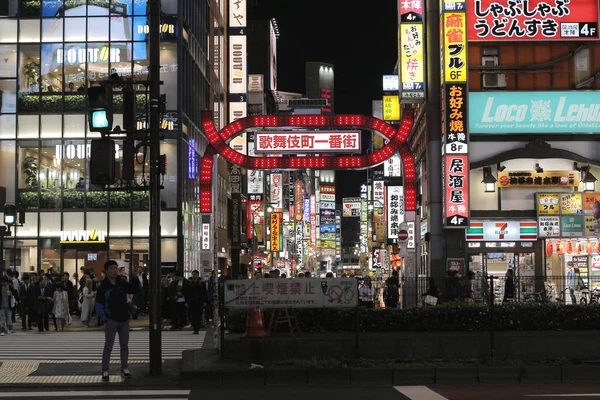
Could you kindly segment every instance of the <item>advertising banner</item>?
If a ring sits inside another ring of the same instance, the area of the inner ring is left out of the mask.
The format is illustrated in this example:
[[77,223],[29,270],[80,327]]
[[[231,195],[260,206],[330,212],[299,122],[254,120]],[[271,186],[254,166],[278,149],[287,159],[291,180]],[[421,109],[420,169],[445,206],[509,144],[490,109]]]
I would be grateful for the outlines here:
[[560,193],[537,193],[537,209],[539,215],[558,215],[560,211],[559,203],[560,199]]
[[358,286],[355,278],[328,278],[324,279],[310,278],[309,279],[291,280],[287,279],[275,280],[271,279],[237,280],[227,281],[225,285],[225,307],[232,308],[250,308],[254,307],[275,308],[347,308],[358,307]]
[[385,182],[382,180],[377,180],[373,182],[373,193],[374,207],[384,207],[385,203]]
[[361,149],[361,145],[360,132],[356,131],[314,132],[298,132],[290,131],[278,132],[271,131],[267,132],[255,132],[255,153],[273,154],[277,153],[282,154],[302,154],[314,152],[356,153],[360,153]]
[[579,192],[574,192],[572,193],[565,193],[561,194],[561,214],[566,215],[578,214],[583,214],[583,193]]
[[271,251],[278,252],[282,251],[282,231],[281,226],[282,228],[283,217],[281,212],[275,212],[270,215]]
[[525,1],[503,0],[469,0],[469,41],[522,41],[541,40],[545,41],[554,40],[583,40],[598,39],[598,0],[533,0]]
[[336,199],[335,194],[331,194],[321,193],[320,196],[320,200],[322,201],[331,202],[335,202]]
[[401,116],[399,99],[398,96],[383,96],[383,119],[386,121],[399,121]]
[[263,210],[263,204],[262,199],[256,199],[257,195],[255,195],[254,200],[252,195],[248,203],[247,212],[247,236],[249,239],[253,238],[257,225],[262,225],[263,221],[263,217],[261,217],[261,213]]
[[399,90],[399,80],[397,75],[383,75],[383,91],[386,92],[398,92]]
[[415,99],[424,98],[424,47],[423,24],[423,1],[414,1],[398,0],[398,41],[399,45],[398,58],[400,61],[399,69],[401,82],[400,91],[402,99]]
[[323,210],[335,210],[335,202],[321,202],[320,205],[320,209]]
[[295,229],[296,256],[298,268],[301,268],[303,263],[304,246],[304,224],[301,220],[296,222]]
[[401,177],[402,168],[401,159],[398,153],[395,153],[392,157],[388,158],[384,163],[384,177]]
[[262,194],[263,192],[264,179],[264,175],[263,171],[255,170],[247,170],[247,180],[248,180],[247,184],[248,194]]
[[202,223],[202,250],[206,251],[211,249],[211,243],[210,239],[212,232],[210,227],[210,223]]
[[587,214],[592,214],[593,212],[595,203],[600,203],[600,193],[585,193],[584,196],[584,213]]
[[297,180],[295,184],[295,215],[296,221],[301,221],[303,216],[303,212],[302,208],[303,204],[303,185],[302,180]]
[[572,133],[583,133],[598,132],[600,128],[600,119],[597,115],[600,111],[600,102],[597,91],[539,91],[535,92],[519,91],[500,91],[496,92],[469,92],[469,128],[471,133],[482,134],[539,133],[547,134]]
[[[230,123],[247,116],[247,68],[247,42],[246,31],[247,23],[246,19],[247,15],[247,0],[229,0],[228,9],[228,56],[229,64],[228,68],[229,108],[229,121]],[[245,155],[246,139],[245,134],[240,136],[242,138],[232,140],[230,146],[238,150],[236,147],[243,146]]]
[[387,235],[388,239],[398,239],[398,231],[400,227],[400,224],[404,222],[404,213],[403,186],[387,186],[386,190],[387,192],[387,208],[388,216],[387,214],[388,228]]
[[[563,237],[565,238],[587,236],[597,236],[600,232],[600,227],[594,215],[593,206],[596,201],[600,200],[600,193],[592,193],[571,192],[567,193],[537,193],[536,198],[536,209],[538,216],[538,221],[540,232],[540,237]],[[596,217],[600,215],[600,208],[598,210]],[[550,231],[552,233],[542,233]]]
[[335,194],[336,192],[335,186],[329,185],[321,185],[320,188],[320,192],[322,193]]
[[538,234],[540,238],[560,237],[560,216],[556,215],[557,216],[551,215],[553,216],[538,216]]
[[343,217],[360,217],[361,202],[361,198],[343,198]]
[[282,208],[282,202],[283,182],[283,178],[281,173],[272,173],[270,176],[270,202],[274,208],[278,209]]
[[561,231],[562,237],[579,237],[583,236],[584,226],[584,220],[583,215],[576,215],[570,216],[561,216]]
[[537,221],[516,221],[473,221],[467,229],[466,236],[466,241],[512,241],[537,240]]
[[466,4],[464,0],[448,2],[441,2],[440,25],[441,82],[442,104],[442,176],[443,223],[446,228],[466,229],[469,225],[470,212],[469,205],[469,167],[468,144],[469,140],[467,99],[468,87],[468,50],[467,33],[468,25],[466,11]]
[[511,187],[568,187],[579,186],[580,182],[580,173],[577,171],[546,171],[542,172],[530,171],[498,171],[498,187],[502,188]]

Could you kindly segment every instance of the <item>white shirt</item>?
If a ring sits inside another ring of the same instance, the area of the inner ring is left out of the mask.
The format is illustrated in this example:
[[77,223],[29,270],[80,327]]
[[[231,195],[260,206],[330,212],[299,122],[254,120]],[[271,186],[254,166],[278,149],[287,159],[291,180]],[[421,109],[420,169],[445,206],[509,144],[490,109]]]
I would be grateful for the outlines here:
[[183,294],[183,280],[180,280],[177,285],[177,295],[180,291],[182,294],[182,296],[177,298],[176,302],[179,303],[183,303],[185,302],[185,298]]
[[13,288],[18,292],[19,292],[20,284],[19,280],[17,278],[13,278],[12,283]]

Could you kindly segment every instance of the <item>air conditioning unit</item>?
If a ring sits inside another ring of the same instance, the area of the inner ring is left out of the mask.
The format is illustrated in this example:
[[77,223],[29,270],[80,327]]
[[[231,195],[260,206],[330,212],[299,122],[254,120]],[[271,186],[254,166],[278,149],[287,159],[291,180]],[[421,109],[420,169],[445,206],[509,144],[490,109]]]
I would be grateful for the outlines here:
[[[506,88],[506,78],[505,74],[499,73],[487,73],[483,72],[483,88]],[[498,56],[483,56],[482,59],[482,66],[498,66]]]

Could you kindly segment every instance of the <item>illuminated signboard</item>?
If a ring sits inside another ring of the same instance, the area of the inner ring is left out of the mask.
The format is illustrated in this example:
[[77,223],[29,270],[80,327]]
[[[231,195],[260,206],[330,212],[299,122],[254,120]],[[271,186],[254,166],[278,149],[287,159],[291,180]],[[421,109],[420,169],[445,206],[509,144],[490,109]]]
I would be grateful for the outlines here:
[[282,201],[283,181],[283,177],[281,173],[273,173],[269,176],[271,177],[270,184],[270,201],[273,206],[278,209],[282,207]]
[[301,222],[303,213],[302,214],[303,198],[303,184],[301,180],[297,180],[295,184],[295,205],[296,211],[295,209],[296,220]]
[[395,92],[399,91],[399,79],[397,75],[383,75],[383,91],[386,92]]
[[402,166],[400,157],[398,153],[393,153],[395,154],[384,162],[384,177],[400,177],[402,170]]
[[276,213],[271,213],[270,218],[271,247],[271,252],[278,252],[282,251],[282,236],[283,232],[281,229],[282,221],[283,223],[282,213],[278,212],[274,212]]
[[202,226],[202,250],[210,250],[210,238],[211,234],[210,223],[203,223]]
[[508,41],[521,40],[525,41],[538,40],[565,40],[598,39],[598,22],[599,4],[598,0],[533,0],[525,1],[503,0],[469,0],[469,23],[468,36],[470,41]]
[[343,217],[359,217],[360,219],[361,213],[361,198],[343,198]]
[[361,148],[360,132],[356,131],[308,132],[297,132],[292,131],[278,132],[268,131],[270,132],[255,132],[255,153],[283,153],[288,154],[293,153],[328,152],[336,152],[359,153]]
[[468,115],[467,101],[468,89],[467,79],[468,71],[467,30],[468,25],[465,0],[458,0],[453,2],[442,2],[442,12],[440,16],[440,26],[441,34],[440,41],[442,97],[442,174],[443,220],[445,227],[466,229],[469,225],[469,165],[468,148],[469,136],[467,127]]
[[[229,13],[228,17],[229,25],[228,29],[229,61],[228,85],[229,89],[229,121],[230,123],[247,116],[247,44],[246,29],[247,25],[246,18],[247,7],[246,0],[229,0]],[[245,147],[246,140],[245,135],[241,135],[242,139]],[[230,143],[231,146],[238,146],[242,143]]]
[[399,96],[383,96],[383,119],[386,121],[399,121],[401,116],[400,109]]
[[106,232],[102,230],[95,230],[83,230],[65,231],[61,231],[60,243],[64,244],[91,243],[106,243]]
[[388,228],[388,239],[397,239],[400,226],[404,221],[404,200],[403,198],[404,194],[402,186],[387,186],[387,208],[388,216],[387,214]]
[[399,46],[398,53],[398,60],[400,60],[399,70],[401,83],[400,90],[402,99],[417,98],[424,98],[424,46],[423,23],[423,1],[398,0],[398,4],[398,40]]

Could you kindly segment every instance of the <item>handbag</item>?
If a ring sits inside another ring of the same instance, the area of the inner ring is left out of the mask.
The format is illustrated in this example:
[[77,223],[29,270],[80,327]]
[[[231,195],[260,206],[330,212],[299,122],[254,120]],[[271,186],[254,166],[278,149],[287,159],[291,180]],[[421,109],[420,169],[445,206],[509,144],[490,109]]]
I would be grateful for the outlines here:
[[429,305],[434,306],[437,304],[438,298],[430,295],[426,295],[424,299],[425,304]]

